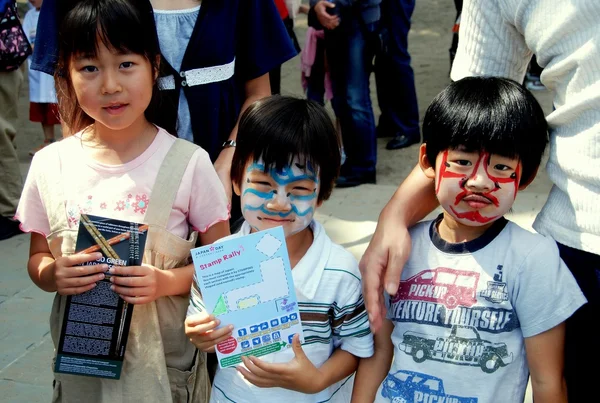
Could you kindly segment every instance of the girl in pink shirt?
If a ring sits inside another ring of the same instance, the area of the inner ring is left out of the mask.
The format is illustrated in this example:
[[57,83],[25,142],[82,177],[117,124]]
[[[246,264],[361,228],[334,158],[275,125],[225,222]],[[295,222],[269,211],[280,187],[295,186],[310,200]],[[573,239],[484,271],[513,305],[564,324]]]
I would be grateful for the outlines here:
[[[77,134],[45,148],[34,156],[17,213],[23,230],[32,233],[28,271],[33,282],[43,290],[56,293],[50,320],[52,336],[56,348],[59,339],[66,296],[88,292],[110,271],[113,291],[129,303],[136,304],[120,380],[113,380],[55,373],[54,401],[118,402],[134,400],[151,401],[207,401],[210,388],[204,358],[186,338],[183,327],[193,272],[188,256],[199,235],[200,244],[209,244],[229,233],[228,224],[229,212],[228,199],[206,152],[192,143],[176,139],[151,122],[157,111],[155,98],[160,52],[150,3],[142,0],[85,0],[77,4],[64,19],[60,31],[61,49],[57,81],[61,117]],[[98,259],[98,254],[74,254],[80,213],[149,224],[148,236],[142,266],[109,268],[105,265],[77,266]]]

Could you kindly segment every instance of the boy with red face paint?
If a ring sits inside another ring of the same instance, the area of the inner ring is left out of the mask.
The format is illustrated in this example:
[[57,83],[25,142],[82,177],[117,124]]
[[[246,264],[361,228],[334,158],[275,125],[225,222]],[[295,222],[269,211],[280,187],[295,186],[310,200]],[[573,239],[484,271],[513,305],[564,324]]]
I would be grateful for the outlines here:
[[387,318],[375,337],[376,347],[374,357],[361,361],[355,381],[353,402],[388,402],[396,398],[415,399],[418,393],[427,402],[434,394],[439,401],[498,402],[523,402],[530,371],[535,402],[567,402],[563,376],[564,321],[586,302],[573,277],[560,257],[556,243],[542,235],[530,233],[503,217],[510,210],[519,190],[523,189],[534,179],[548,140],[547,126],[542,109],[532,95],[516,82],[501,78],[471,77],[452,83],[433,100],[424,118],[423,131],[425,140],[420,149],[419,163],[425,175],[435,180],[435,193],[444,211],[435,220],[419,223],[411,229],[412,251],[395,297],[386,296]]

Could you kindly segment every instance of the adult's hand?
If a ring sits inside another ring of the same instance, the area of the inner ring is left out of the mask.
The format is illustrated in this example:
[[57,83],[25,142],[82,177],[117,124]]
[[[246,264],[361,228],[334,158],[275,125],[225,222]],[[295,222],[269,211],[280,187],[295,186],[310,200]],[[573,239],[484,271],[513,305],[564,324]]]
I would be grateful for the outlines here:
[[325,28],[331,30],[335,29],[339,25],[340,21],[339,16],[335,15],[330,15],[327,11],[328,8],[335,8],[336,4],[330,2],[325,0],[321,0],[314,7],[315,13],[320,24]]
[[359,264],[362,277],[364,299],[369,318],[371,329],[374,333],[379,330],[386,315],[386,310],[383,291],[384,287],[388,294],[395,295],[398,289],[402,270],[409,257],[411,249],[411,241],[407,226],[402,221],[383,210],[381,214],[374,234]]
[[[437,207],[438,203],[434,190],[434,181],[425,175],[418,164],[397,190],[380,215],[375,233],[359,265],[363,281],[363,293],[372,331],[376,332],[381,326],[386,311],[383,296],[384,286],[389,295],[395,295],[398,289],[403,268],[409,257],[411,249],[411,241],[408,228],[414,225]],[[420,153],[424,155],[425,149],[423,145]]]

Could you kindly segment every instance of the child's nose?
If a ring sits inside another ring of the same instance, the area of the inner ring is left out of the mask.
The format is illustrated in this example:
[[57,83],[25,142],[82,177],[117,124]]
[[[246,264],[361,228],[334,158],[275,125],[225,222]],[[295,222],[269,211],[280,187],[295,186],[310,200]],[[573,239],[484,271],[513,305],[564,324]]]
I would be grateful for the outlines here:
[[275,192],[272,197],[267,203],[267,208],[278,211],[287,211],[291,209],[290,201],[288,195],[283,191],[279,192]]
[[490,191],[495,188],[495,183],[489,175],[486,169],[486,163],[482,162],[474,171],[471,176],[467,179],[466,186],[474,191],[482,192],[486,192]]
[[111,94],[122,91],[122,89],[120,84],[116,73],[110,71],[106,71],[103,76],[102,91],[103,94]]

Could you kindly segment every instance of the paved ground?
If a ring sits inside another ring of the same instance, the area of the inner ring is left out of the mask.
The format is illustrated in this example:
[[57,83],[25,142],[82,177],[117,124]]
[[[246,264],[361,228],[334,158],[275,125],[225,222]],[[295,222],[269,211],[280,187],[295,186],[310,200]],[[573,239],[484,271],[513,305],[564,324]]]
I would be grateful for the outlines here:
[[[50,400],[52,375],[50,365],[53,352],[47,321],[53,295],[43,292],[33,285],[26,274],[26,264],[28,253],[29,235],[21,235],[0,243],[0,254],[2,265],[0,271],[0,385],[0,400],[8,402],[45,402]],[[374,230],[379,213],[398,185],[417,162],[418,146],[398,151],[388,151],[384,149],[385,141],[380,141],[379,146],[378,185],[365,185],[357,188],[335,190],[331,199],[318,211],[318,217],[332,238],[349,249],[358,257],[362,254]],[[453,23],[454,13],[453,1],[448,0],[420,0],[415,11],[410,38],[410,50],[413,57],[421,117],[431,100],[448,82],[448,49],[451,37],[449,30]],[[550,185],[544,171],[529,188],[519,195],[510,218],[529,228],[535,215],[545,200]],[[30,161],[28,152],[42,141],[41,127],[28,121],[28,100],[27,85],[21,89],[20,108],[21,118],[17,142],[23,175],[27,173]],[[282,87],[285,94],[302,95],[299,77],[299,59],[295,58],[284,65],[282,73]],[[297,34],[302,44],[306,28],[306,20],[300,16],[297,22]],[[551,106],[549,94],[542,92],[536,94],[547,112]],[[372,81],[374,108],[378,114],[377,104]]]

